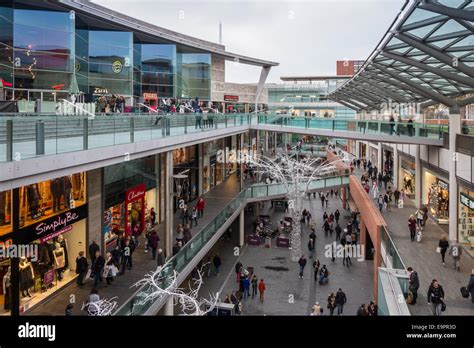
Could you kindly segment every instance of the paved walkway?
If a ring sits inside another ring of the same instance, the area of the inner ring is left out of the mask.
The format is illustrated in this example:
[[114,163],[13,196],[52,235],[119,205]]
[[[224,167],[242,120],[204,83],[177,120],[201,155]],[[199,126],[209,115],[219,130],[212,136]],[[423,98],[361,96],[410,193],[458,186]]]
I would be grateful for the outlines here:
[[[460,288],[468,284],[471,271],[474,267],[474,260],[465,251],[462,255],[460,272],[454,270],[452,258],[446,254],[446,266],[442,265],[440,254],[435,253],[442,233],[447,233],[448,225],[439,225],[432,218],[428,219],[423,232],[423,238],[420,243],[411,242],[407,224],[409,216],[417,211],[413,200],[406,198],[404,202],[404,208],[400,209],[393,204],[390,212],[383,210],[382,214],[388,225],[389,232],[404,262],[406,267],[413,267],[418,273],[420,281],[417,304],[408,307],[412,315],[432,315],[431,310],[427,302],[427,292],[432,279],[437,279],[445,290],[446,315],[474,315],[474,304],[468,299],[461,298]],[[457,219],[450,218],[450,222],[455,223]],[[381,192],[386,193],[382,186]]]
[[[133,269],[130,271],[126,270],[124,275],[116,277],[112,285],[107,287],[105,285],[105,281],[99,285],[99,293],[101,297],[110,299],[116,296],[119,307],[138,289],[131,286],[141,279],[142,279],[145,273],[156,270],[156,261],[152,260],[151,252],[145,254],[145,239],[143,235],[140,240],[140,245],[135,251],[133,255]],[[93,285],[93,281],[87,281],[86,286],[80,287],[73,283],[67,286],[44,303],[27,312],[28,315],[64,315],[64,311],[71,298],[74,298],[76,304],[72,314],[77,315],[85,315],[86,313],[81,310],[82,303],[85,301]],[[234,173],[225,182],[218,186],[210,192],[204,195],[206,206],[203,218],[198,220],[198,226],[191,229],[193,235],[201,231],[209,222],[213,220],[226,204],[234,198],[239,191],[239,180]],[[158,231],[161,241],[164,241],[164,230],[165,228],[164,223],[158,226]],[[180,223],[179,212],[175,214],[175,226]],[[164,243],[160,241],[160,247]]]
[[[290,260],[290,250],[274,247],[268,248],[246,245],[241,251],[241,256],[234,256],[233,251],[228,241],[221,241],[219,253],[223,261],[222,271],[220,275],[205,280],[200,292],[201,296],[208,297],[210,293],[220,292],[221,301],[234,290],[238,290],[235,272],[235,265],[239,259],[245,267],[254,267],[254,271],[257,276],[265,280],[267,290],[265,294],[265,300],[262,304],[258,298],[243,300],[243,315],[308,315],[317,300],[324,310],[324,314],[328,316],[327,299],[330,292],[336,292],[340,286],[345,292],[349,301],[344,309],[344,315],[355,315],[358,307],[363,303],[367,303],[373,299],[373,261],[367,261],[360,262],[353,260],[353,266],[349,268],[343,266],[341,258],[332,263],[330,258],[325,257],[325,246],[335,240],[335,234],[331,237],[325,237],[322,231],[322,216],[324,211],[319,200],[305,200],[305,208],[310,209],[313,217],[317,222],[317,243],[316,257],[320,259],[321,265],[326,264],[330,273],[330,280],[328,285],[322,286],[314,282],[312,267],[313,259],[308,258],[307,246],[309,231],[308,226],[303,226],[303,250],[308,260],[303,279],[298,279],[299,267],[297,263]],[[340,226],[348,224],[344,216],[349,214],[342,209],[342,203],[333,197],[330,201],[327,211],[335,211],[337,206],[341,213]],[[262,214],[271,215],[274,227],[285,214],[281,212],[274,212],[268,205]],[[253,216],[248,214],[246,218],[246,234],[251,234],[253,227]]]

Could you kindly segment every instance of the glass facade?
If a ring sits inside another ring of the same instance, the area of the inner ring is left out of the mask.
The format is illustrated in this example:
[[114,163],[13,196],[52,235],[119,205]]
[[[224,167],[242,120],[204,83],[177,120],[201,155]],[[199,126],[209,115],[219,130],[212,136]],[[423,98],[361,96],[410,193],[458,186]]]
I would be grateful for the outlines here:
[[211,54],[192,51],[175,44],[144,43],[130,31],[107,27],[107,23],[92,25],[91,20],[87,15],[66,10],[62,12],[28,5],[14,1],[0,0],[0,76],[6,89],[15,89],[10,94],[19,100],[25,99],[31,101],[38,99],[54,102],[60,99],[54,95],[60,95],[62,99],[69,93],[80,93],[102,95],[117,95],[154,100],[156,104],[160,98],[196,98],[210,100],[211,90]]
[[192,99],[197,98],[210,100],[211,80],[211,55],[203,53],[189,53],[178,51],[177,59],[178,71],[178,83],[177,98],[187,98]]
[[[10,1],[1,1],[0,6],[0,76],[6,83],[6,87],[29,90],[35,89],[40,90],[69,90],[72,76],[75,46],[74,42],[75,22],[75,17],[68,12],[63,12],[47,10],[32,10]],[[27,93],[17,93],[16,95],[22,98],[28,98]]]

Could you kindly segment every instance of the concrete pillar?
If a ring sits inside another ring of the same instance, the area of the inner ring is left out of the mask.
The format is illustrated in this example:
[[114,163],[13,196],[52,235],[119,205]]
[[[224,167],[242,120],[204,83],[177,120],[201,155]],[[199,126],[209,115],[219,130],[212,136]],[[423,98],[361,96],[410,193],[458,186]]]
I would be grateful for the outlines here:
[[461,117],[459,113],[459,109],[456,110],[450,109],[449,124],[449,147],[450,157],[449,166],[449,217],[450,221],[449,226],[449,240],[452,242],[457,241],[458,237],[457,233],[458,203],[459,198],[458,195],[458,189],[456,177],[456,166],[457,162],[456,143],[456,137],[461,131]]
[[202,143],[198,145],[198,191],[197,191],[199,196],[201,196],[203,193],[203,145]]
[[245,223],[244,214],[244,210],[242,210],[240,214],[239,229],[239,246],[242,247],[245,243],[245,238],[244,221]]
[[276,155],[277,149],[277,133],[275,132],[273,132],[273,140],[274,138],[273,143],[274,152]]
[[378,143],[377,164],[378,172],[381,172],[383,174],[384,167],[382,161],[382,150],[383,152],[382,143],[380,142]]
[[87,245],[83,246],[87,254],[88,252],[88,247],[94,240],[100,247],[103,254],[105,247],[103,236],[103,223],[104,217],[103,189],[104,185],[103,180],[103,167],[98,169],[91,170],[86,173],[86,175],[88,202],[87,234]]
[[415,198],[415,206],[419,209],[422,205],[422,190],[421,183],[422,175],[420,157],[420,145],[415,145]]
[[249,112],[249,104],[245,104],[244,106],[244,110],[245,114],[248,114]]
[[166,217],[166,204],[167,200],[165,192],[166,192],[166,173],[167,175],[166,166],[166,154],[161,153],[163,154],[159,154],[160,166],[160,191],[159,214],[159,220],[158,220],[160,224],[165,222]]
[[164,315],[167,316],[173,316],[174,314],[174,304],[173,297],[170,297],[165,304],[164,309]]
[[239,137],[240,138],[239,147],[240,153],[239,151],[237,160],[239,161],[238,164],[240,167],[240,189],[243,190],[244,184],[244,162],[242,159],[242,153],[244,145],[244,134],[240,134]]
[[[361,219],[360,222],[360,229],[359,244],[364,247],[364,250],[366,247],[366,242],[367,236],[365,223],[363,219]],[[363,257],[365,261],[365,258],[366,254],[364,253],[363,252]]]
[[398,189],[399,183],[399,156],[397,144],[393,144],[393,150],[394,148],[393,155],[393,185],[394,189]]
[[173,202],[174,202],[173,195],[174,191],[173,176],[173,160],[172,151],[168,151],[165,155],[166,159],[166,168],[165,197],[166,201],[165,206],[165,240],[164,242],[166,257],[172,257],[173,239],[173,229],[174,225]]
[[264,149],[265,153],[267,153],[269,148],[269,132],[267,131],[265,131],[265,138]]

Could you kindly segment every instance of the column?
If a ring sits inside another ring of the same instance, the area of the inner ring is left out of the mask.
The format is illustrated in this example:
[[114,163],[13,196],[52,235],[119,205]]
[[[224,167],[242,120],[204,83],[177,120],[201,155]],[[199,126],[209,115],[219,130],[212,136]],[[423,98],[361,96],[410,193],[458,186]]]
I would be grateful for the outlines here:
[[242,159],[242,153],[244,145],[244,134],[240,134],[239,137],[239,150],[237,158],[239,167],[240,167],[240,190],[243,190],[244,186],[244,162]]
[[393,144],[393,150],[394,148],[393,155],[393,185],[394,189],[398,189],[399,183],[399,157],[398,148],[397,144]]
[[277,133],[275,132],[273,132],[273,140],[274,138],[273,142],[274,152],[276,155],[277,151]]
[[165,239],[164,244],[165,248],[165,253],[168,258],[172,256],[173,240],[173,226],[174,222],[173,205],[174,198],[173,169],[173,160],[172,151],[168,151],[165,155],[166,159],[166,163],[165,196],[166,201],[165,206]]
[[200,197],[203,193],[203,145],[201,142],[198,146],[198,194]]
[[378,172],[381,172],[383,174],[384,167],[382,161],[382,150],[383,152],[382,143],[380,142],[378,143],[377,164]]
[[269,144],[269,132],[267,131],[265,131],[265,137],[264,150],[266,154],[268,152]]
[[342,205],[343,209],[348,209],[347,204],[347,187],[341,187],[341,193]]
[[458,193],[458,189],[456,177],[456,166],[457,162],[456,143],[456,137],[461,131],[461,118],[459,109],[450,108],[449,123],[449,150],[450,154],[449,173],[449,217],[450,221],[449,226],[449,240],[452,242],[457,241],[457,233],[458,201],[459,200]]
[[[86,173],[88,204],[87,233],[87,244],[84,248],[88,254],[88,247],[94,240],[101,248],[101,252],[105,252],[105,246],[103,236],[103,227],[104,201],[103,197],[104,177],[104,173],[105,169],[101,168],[97,169],[91,170]],[[87,255],[89,260],[90,255]]]
[[366,245],[367,233],[365,223],[363,219],[361,217],[360,224],[360,236],[359,243],[364,249],[363,258],[365,261],[366,257],[366,254],[367,250],[364,250],[366,249]]
[[[10,258],[11,276],[10,281],[11,285],[10,289],[11,297],[11,306],[10,310],[11,316],[20,316],[20,279],[19,258]],[[12,231],[18,231],[20,227],[20,195],[19,188],[12,189]],[[14,237],[13,243],[18,244],[18,243]]]
[[245,219],[244,218],[244,210],[242,210],[240,214],[239,229],[239,247],[242,247],[245,243],[245,238],[244,223]]
[[247,102],[244,106],[244,113],[247,114],[249,113],[249,105]]
[[422,186],[421,180],[422,175],[420,157],[420,145],[414,145],[416,146],[415,151],[415,206],[416,208],[420,208],[422,204],[422,189],[421,184]]

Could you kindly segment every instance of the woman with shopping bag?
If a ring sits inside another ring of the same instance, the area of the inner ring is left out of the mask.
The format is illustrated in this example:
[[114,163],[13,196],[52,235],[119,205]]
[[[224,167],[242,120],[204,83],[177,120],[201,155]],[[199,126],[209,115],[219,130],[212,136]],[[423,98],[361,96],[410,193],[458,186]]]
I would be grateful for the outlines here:
[[115,264],[114,265],[114,261],[110,252],[109,251],[106,255],[106,260],[103,275],[106,279],[107,285],[111,285],[114,279],[118,272],[118,270]]

